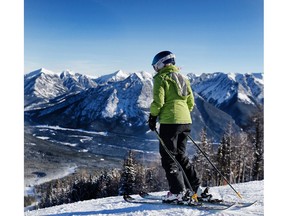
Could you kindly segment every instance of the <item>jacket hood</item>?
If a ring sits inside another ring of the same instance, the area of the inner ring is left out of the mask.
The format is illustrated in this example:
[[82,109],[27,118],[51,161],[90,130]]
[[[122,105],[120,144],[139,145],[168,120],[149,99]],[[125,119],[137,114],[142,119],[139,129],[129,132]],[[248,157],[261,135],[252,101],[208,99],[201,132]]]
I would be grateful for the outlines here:
[[179,72],[179,68],[174,65],[169,65],[165,67],[160,70],[154,77],[154,78],[161,75],[172,72]]

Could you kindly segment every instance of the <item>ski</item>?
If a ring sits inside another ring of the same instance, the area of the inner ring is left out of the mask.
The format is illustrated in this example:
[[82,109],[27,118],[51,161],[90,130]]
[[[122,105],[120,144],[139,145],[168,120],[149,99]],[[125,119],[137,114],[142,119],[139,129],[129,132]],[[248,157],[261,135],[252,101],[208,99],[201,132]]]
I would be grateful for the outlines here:
[[255,204],[256,203],[258,202],[256,201],[252,202],[236,202],[236,203],[235,207],[240,208],[246,208],[251,206]]
[[[217,205],[230,206],[231,204],[235,204],[233,202],[227,203],[229,202],[224,202],[223,200],[217,199],[213,199],[208,202],[209,201],[200,201],[200,203],[219,204]],[[153,195],[150,194],[145,192],[140,192],[139,194],[142,198],[146,199],[155,200],[162,200],[162,197],[161,196]]]
[[190,204],[187,202],[180,202],[182,203],[172,202],[170,203],[162,202],[162,200],[154,200],[142,198],[138,199],[130,196],[131,195],[124,195],[123,197],[126,202],[138,204],[142,204],[161,205],[171,206],[184,207],[191,208],[191,209],[215,211],[222,211],[230,208],[234,206],[234,203],[233,203],[229,205],[218,205],[215,203],[202,203]]
[[[208,202],[209,201],[202,201],[199,203],[203,203],[214,204],[224,206],[229,206],[233,205],[233,207],[242,208],[244,208],[249,207],[253,205],[258,201],[250,202],[230,202],[218,199],[213,199]],[[150,200],[157,200],[161,201],[162,199],[162,197],[161,196],[153,195],[150,194],[145,192],[140,192],[139,194],[142,198]]]

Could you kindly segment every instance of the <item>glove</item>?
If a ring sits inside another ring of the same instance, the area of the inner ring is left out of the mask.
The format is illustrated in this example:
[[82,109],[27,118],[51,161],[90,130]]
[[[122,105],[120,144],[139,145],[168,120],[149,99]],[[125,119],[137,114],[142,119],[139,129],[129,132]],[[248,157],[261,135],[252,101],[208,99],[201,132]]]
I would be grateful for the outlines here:
[[150,130],[155,131],[156,129],[156,122],[157,116],[152,116],[150,113],[148,122]]

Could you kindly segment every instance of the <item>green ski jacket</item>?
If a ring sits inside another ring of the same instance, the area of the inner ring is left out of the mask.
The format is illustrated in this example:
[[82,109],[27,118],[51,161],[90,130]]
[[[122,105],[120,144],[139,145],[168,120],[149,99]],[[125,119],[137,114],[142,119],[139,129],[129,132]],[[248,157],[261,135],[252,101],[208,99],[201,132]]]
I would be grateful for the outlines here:
[[150,112],[152,116],[159,116],[159,120],[160,124],[187,124],[192,123],[190,113],[193,109],[194,105],[194,99],[192,91],[189,80],[185,78],[179,73],[179,69],[173,65],[168,65],[159,71],[154,77],[153,98],[153,102],[151,103]]

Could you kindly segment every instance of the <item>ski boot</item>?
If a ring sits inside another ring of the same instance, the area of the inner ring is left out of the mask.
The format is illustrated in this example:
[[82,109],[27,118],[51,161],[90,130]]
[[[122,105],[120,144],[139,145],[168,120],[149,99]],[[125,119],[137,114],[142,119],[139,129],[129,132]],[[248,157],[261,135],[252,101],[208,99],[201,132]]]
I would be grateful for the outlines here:
[[167,194],[167,195],[162,196],[162,202],[165,203],[171,203],[173,202],[178,204],[182,204],[183,202],[183,194],[185,193],[181,192],[178,194],[174,194],[169,191]]

